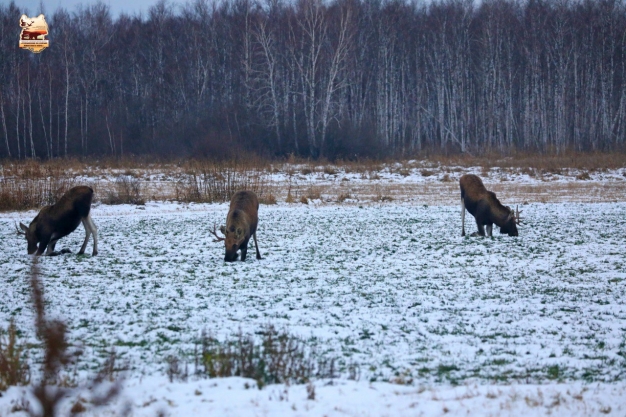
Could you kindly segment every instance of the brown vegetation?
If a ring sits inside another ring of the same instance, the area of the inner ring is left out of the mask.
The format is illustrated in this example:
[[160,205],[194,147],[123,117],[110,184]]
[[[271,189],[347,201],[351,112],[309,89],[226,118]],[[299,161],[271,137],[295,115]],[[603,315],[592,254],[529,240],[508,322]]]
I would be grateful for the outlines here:
[[103,203],[112,205],[121,204],[126,204],[145,205],[145,199],[143,195],[142,183],[138,178],[132,175],[119,175],[116,179],[112,188],[107,191],[106,195],[102,200]]
[[6,339],[4,335],[4,329],[0,329],[0,392],[6,390],[9,386],[20,385],[27,385],[30,381],[30,369],[25,350],[25,346],[17,342],[17,329],[12,318],[6,331]]
[[[328,181],[348,181],[347,174],[360,174],[360,179],[370,181],[372,185],[350,183],[350,195],[362,201],[368,201],[367,196],[385,195],[397,199],[403,195],[427,196],[423,191],[433,187],[429,184],[416,188],[412,183],[396,184],[381,180],[381,173],[385,170],[398,176],[421,175],[427,179],[438,178],[441,182],[440,199],[444,199],[449,182],[454,183],[469,168],[478,167],[485,181],[498,181],[501,173],[525,175],[549,183],[557,174],[579,179],[582,185],[594,174],[610,169],[626,168],[626,153],[585,153],[567,152],[552,156],[530,153],[517,153],[513,156],[491,155],[484,157],[432,155],[427,159],[403,160],[399,161],[366,159],[329,162],[325,160],[317,161],[295,157],[271,160],[252,155],[245,155],[229,161],[197,160],[158,160],[142,158],[130,158],[90,160],[6,161],[0,164],[0,211],[7,211],[31,209],[54,203],[71,187],[86,181],[95,191],[95,198],[106,204],[141,204],[148,200],[157,201],[172,200],[182,202],[228,202],[236,190],[245,189],[254,191],[262,203],[272,204],[276,201],[298,202],[320,200],[328,194]],[[285,173],[290,179],[284,182],[272,182],[270,174]],[[617,187],[608,200],[620,199],[619,183],[606,187]],[[552,185],[546,187],[560,187],[556,192],[562,196],[561,189],[572,184]],[[516,188],[529,186],[511,184]],[[535,201],[531,195],[524,200]],[[315,181],[326,181],[322,185]]]
[[254,192],[261,198],[265,198],[266,180],[266,169],[270,167],[259,160],[247,161],[215,162],[205,161],[192,161],[182,166],[183,174],[177,182],[175,190],[175,200],[185,202],[222,202],[229,201],[235,192],[241,190],[249,190]]
[[626,154],[622,152],[589,152],[585,153],[570,151],[564,151],[557,154],[543,154],[537,153],[511,152],[508,157],[495,153],[482,155],[478,157],[467,155],[429,155],[428,160],[440,166],[451,166],[491,168],[495,167],[508,169],[531,170],[556,173],[565,168],[594,171],[599,171],[626,167]]
[[325,359],[320,357],[315,350],[307,347],[303,340],[290,334],[286,330],[279,331],[271,324],[255,334],[260,335],[260,342],[251,335],[245,335],[240,331],[236,336],[224,341],[220,341],[210,335],[203,334],[201,342],[202,346],[200,362],[204,369],[200,372],[211,378],[237,376],[254,379],[260,389],[267,384],[281,383],[296,384],[308,383],[313,377],[324,378],[333,378],[335,374],[335,359]]

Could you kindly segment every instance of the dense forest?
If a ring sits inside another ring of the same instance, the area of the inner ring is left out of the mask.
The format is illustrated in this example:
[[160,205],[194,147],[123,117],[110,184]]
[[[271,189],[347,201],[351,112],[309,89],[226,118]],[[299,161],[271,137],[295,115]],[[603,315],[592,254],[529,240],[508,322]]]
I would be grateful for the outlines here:
[[[47,14],[50,47],[38,55],[18,48],[20,8],[13,3],[0,7],[0,158],[48,158],[68,156],[136,155],[230,157],[243,150],[274,156],[293,154],[308,157],[344,158],[417,155],[429,152],[482,154],[496,152],[624,151],[626,135],[626,5],[624,0],[486,0],[476,4],[470,0],[439,0],[420,2],[392,0],[196,0],[177,7],[162,0],[143,14],[113,16],[104,2]],[[30,17],[43,11],[28,10]]]

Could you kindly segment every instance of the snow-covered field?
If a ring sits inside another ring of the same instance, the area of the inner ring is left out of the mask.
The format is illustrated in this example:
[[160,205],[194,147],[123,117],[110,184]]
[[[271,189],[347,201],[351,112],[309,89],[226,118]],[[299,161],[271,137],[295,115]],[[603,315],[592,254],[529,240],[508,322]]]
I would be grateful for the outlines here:
[[[119,362],[126,366],[124,395],[99,413],[115,414],[127,399],[133,404],[134,415],[153,415],[160,409],[172,415],[430,415],[447,414],[496,415],[504,414],[625,415],[626,398],[626,203],[532,203],[522,206],[525,222],[518,237],[460,238],[460,207],[395,202],[378,204],[312,204],[261,206],[258,236],[263,259],[228,264],[223,262],[223,245],[213,243],[208,231],[215,223],[222,224],[228,207],[224,204],[149,203],[144,207],[98,205],[91,213],[99,229],[99,255],[95,257],[70,254],[39,259],[49,314],[68,323],[71,342],[85,349],[76,368],[79,375],[94,371],[114,347]],[[322,356],[337,359],[336,379],[315,381],[315,400],[307,399],[306,386],[273,385],[257,391],[239,378],[214,380],[192,377],[186,382],[169,382],[165,376],[168,356],[177,356],[194,372],[194,352],[202,330],[224,340],[239,333],[252,334],[270,324],[302,338]],[[36,344],[28,278],[32,258],[26,255],[26,244],[14,234],[13,220],[31,221],[36,212],[0,214],[0,287],[5,294],[0,302],[0,324],[13,317],[22,333],[21,341]],[[0,400],[0,416],[9,412],[25,388],[11,388]],[[84,236],[82,228],[56,245],[77,251]],[[36,362],[41,353],[31,348],[31,358]],[[476,228],[470,215],[469,231]]]

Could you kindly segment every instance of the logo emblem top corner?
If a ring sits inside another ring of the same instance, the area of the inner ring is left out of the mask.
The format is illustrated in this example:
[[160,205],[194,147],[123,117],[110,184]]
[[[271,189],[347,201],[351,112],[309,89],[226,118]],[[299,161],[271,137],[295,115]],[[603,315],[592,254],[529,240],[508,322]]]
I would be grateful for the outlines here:
[[48,32],[48,26],[43,13],[36,17],[29,17],[25,14],[20,17],[19,24],[21,28],[19,43],[20,48],[29,50],[35,53],[39,53],[48,47],[49,47]]

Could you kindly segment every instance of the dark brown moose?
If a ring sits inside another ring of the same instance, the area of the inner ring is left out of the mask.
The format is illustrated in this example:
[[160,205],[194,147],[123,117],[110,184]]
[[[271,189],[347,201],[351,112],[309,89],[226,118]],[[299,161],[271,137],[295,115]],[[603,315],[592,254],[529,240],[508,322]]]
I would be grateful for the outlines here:
[[515,212],[509,207],[502,205],[496,197],[495,193],[487,190],[478,176],[470,174],[465,174],[460,179],[461,200],[462,214],[462,236],[465,236],[465,209],[474,216],[478,229],[477,233],[472,234],[472,236],[478,235],[485,236],[484,226],[486,226],[488,236],[492,238],[492,229],[494,222],[500,229],[500,233],[512,236],[518,236],[517,224],[521,224],[520,211]]
[[58,240],[68,235],[76,229],[82,221],[86,235],[79,254],[83,254],[86,248],[91,233],[94,241],[92,255],[97,255],[97,229],[90,215],[90,210],[93,197],[93,189],[87,186],[78,186],[72,188],[64,194],[58,202],[50,206],[44,206],[28,227],[20,222],[21,231],[17,229],[18,234],[25,235],[28,245],[28,254],[42,255],[47,248],[46,255],[56,255],[54,249]]
[[256,259],[262,259],[258,247],[256,235],[256,231],[258,223],[258,212],[259,204],[258,199],[255,193],[250,191],[238,191],[232,196],[226,222],[226,226],[221,226],[220,230],[224,237],[217,236],[215,225],[211,233],[217,238],[214,242],[225,241],[225,262],[231,262],[236,261],[238,256],[237,251],[241,248],[241,261],[245,261],[249,242],[251,236],[253,237],[256,251]]

